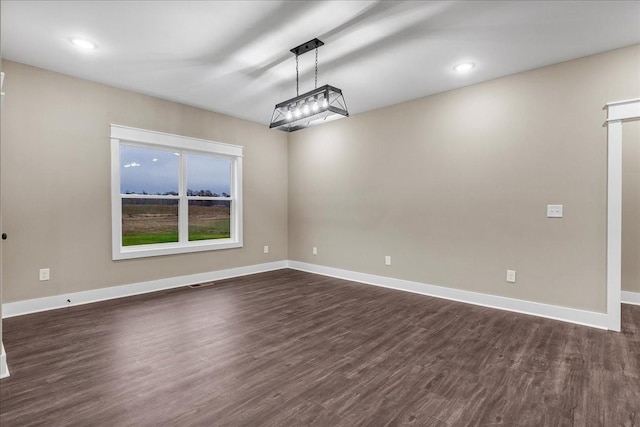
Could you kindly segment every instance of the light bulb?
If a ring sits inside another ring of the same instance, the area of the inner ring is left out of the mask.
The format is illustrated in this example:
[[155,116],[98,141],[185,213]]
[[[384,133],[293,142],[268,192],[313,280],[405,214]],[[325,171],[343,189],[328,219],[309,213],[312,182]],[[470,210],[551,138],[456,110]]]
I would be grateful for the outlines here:
[[299,118],[301,115],[302,114],[300,108],[296,108],[293,113],[296,118]]
[[286,120],[291,120],[293,117],[293,115],[291,111],[289,110],[288,109],[285,115]]
[[309,113],[310,109],[308,104],[305,103],[303,107],[303,112],[305,115]]
[[323,108],[327,108],[328,106],[328,102],[326,98],[323,98],[322,105]]
[[319,105],[317,101],[314,101],[311,108],[313,112],[317,112],[319,109]]

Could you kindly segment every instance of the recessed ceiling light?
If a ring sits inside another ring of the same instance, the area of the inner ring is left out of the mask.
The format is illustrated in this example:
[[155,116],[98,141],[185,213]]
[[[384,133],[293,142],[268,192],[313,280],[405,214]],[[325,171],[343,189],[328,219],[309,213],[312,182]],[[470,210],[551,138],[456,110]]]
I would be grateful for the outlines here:
[[69,41],[74,45],[81,48],[86,49],[94,49],[98,48],[96,44],[88,40],[80,38],[71,38]]
[[475,64],[471,62],[467,62],[456,65],[453,69],[457,72],[465,72],[469,71],[475,67]]

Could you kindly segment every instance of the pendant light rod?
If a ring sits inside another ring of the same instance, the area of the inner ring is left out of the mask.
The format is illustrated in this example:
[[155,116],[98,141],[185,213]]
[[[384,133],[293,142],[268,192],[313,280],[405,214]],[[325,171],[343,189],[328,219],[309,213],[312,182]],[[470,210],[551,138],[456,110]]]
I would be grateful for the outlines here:
[[299,64],[298,57],[303,54],[315,49],[316,54],[315,63],[315,88],[317,88],[317,82],[318,60],[318,53],[317,49],[325,44],[317,38],[315,38],[289,50],[295,55],[296,63],[296,96],[299,96]]

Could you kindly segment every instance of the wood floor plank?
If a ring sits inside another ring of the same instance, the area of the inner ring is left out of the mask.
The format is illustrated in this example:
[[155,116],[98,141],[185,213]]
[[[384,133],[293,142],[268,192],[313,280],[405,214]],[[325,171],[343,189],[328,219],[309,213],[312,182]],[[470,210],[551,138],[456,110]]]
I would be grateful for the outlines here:
[[3,320],[3,338],[12,375],[0,381],[0,426],[435,426],[640,426],[640,307],[623,305],[623,332],[617,333],[376,287],[292,270],[282,270],[215,282],[207,287],[177,289]]

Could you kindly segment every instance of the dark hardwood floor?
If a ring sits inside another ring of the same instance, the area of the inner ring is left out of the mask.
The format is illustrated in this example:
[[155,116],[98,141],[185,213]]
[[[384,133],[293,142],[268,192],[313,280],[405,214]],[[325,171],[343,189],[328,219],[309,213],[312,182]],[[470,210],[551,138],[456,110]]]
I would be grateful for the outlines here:
[[617,333],[370,286],[291,270],[281,270],[217,282],[213,287],[185,288],[18,317],[4,320],[4,339],[11,375],[0,382],[0,426],[377,426],[396,425],[419,426],[640,426],[640,306],[623,306],[623,333]]

